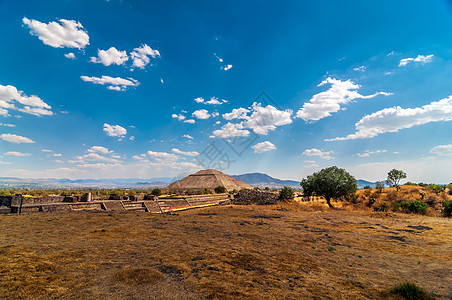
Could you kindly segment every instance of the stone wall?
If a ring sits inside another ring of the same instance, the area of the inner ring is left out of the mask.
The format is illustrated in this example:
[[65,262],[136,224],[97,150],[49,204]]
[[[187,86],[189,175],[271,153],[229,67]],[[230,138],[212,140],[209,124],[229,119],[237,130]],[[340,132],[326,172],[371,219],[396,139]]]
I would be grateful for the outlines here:
[[242,205],[248,205],[252,204],[265,205],[276,204],[279,200],[279,194],[270,192],[267,192],[252,190],[250,191],[242,191],[237,194],[232,201],[233,204]]

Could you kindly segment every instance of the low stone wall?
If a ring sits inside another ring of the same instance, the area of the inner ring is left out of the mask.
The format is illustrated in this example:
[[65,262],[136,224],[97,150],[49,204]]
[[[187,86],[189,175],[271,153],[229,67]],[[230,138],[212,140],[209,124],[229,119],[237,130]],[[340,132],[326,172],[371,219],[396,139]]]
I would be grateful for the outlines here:
[[265,205],[276,204],[279,200],[279,196],[277,193],[267,192],[253,190],[251,191],[244,191],[240,192],[236,195],[232,201],[233,204],[242,205],[248,205],[252,204]]

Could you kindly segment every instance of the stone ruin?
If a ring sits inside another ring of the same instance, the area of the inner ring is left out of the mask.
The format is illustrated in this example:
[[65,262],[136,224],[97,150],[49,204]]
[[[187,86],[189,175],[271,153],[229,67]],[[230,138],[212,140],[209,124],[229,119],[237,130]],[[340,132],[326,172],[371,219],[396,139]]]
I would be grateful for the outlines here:
[[249,205],[253,204],[264,205],[268,205],[275,204],[279,202],[279,194],[277,193],[260,191],[254,190],[249,191],[241,191],[237,194],[231,202],[237,205]]

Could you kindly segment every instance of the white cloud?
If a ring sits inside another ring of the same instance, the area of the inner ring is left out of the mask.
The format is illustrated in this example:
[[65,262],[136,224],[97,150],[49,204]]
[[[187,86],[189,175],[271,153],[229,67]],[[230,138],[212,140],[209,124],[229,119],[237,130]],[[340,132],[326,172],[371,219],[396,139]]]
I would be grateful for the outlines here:
[[136,137],[132,136],[128,139],[132,141],[136,139],[134,138]]
[[430,153],[440,156],[452,156],[452,144],[449,144],[445,145],[440,145],[435,147],[430,150]]
[[254,151],[256,153],[262,153],[274,150],[276,149],[276,146],[270,142],[269,141],[265,141],[260,143],[259,143],[251,147]]
[[195,156],[199,155],[199,153],[195,151],[191,151],[185,152],[187,151],[182,151],[176,148],[173,148],[172,151],[174,153],[183,155],[188,156]]
[[112,47],[107,50],[102,50],[98,49],[98,57],[91,57],[90,61],[94,63],[101,63],[106,66],[110,66],[112,64],[121,65],[129,59],[126,51],[120,51],[115,48],[116,47]]
[[329,160],[334,159],[334,157],[330,156],[335,152],[331,151],[324,151],[314,148],[310,149],[306,149],[302,154],[306,156],[317,156],[322,159]]
[[399,65],[399,67],[405,66],[409,63],[421,63],[423,64],[431,62],[434,56],[433,54],[429,55],[419,55],[415,58],[409,58],[401,59]]
[[93,146],[87,150],[87,152],[94,153],[99,153],[104,155],[113,153],[113,151],[108,149],[108,148],[101,146]]
[[107,88],[111,90],[121,91],[125,91],[129,86],[135,87],[139,85],[138,81],[132,78],[125,79],[120,77],[115,77],[115,78],[108,76],[103,75],[101,78],[92,76],[93,77],[83,76],[83,74],[80,78],[84,81],[87,82],[91,82],[95,84],[102,85],[107,85]]
[[148,151],[147,154],[150,157],[158,161],[176,161],[180,158],[176,155],[171,153],[161,152]]
[[158,50],[154,50],[149,47],[148,45],[144,44],[143,45],[139,47],[134,49],[135,50],[130,53],[131,58],[133,61],[133,67],[135,67],[143,69],[150,61],[149,56],[153,57],[154,58],[160,57],[160,54]]
[[396,132],[402,129],[410,128],[414,126],[426,124],[431,122],[448,121],[452,121],[452,95],[439,101],[433,102],[422,107],[410,108],[405,109],[398,106],[397,107],[387,108],[365,116],[355,124],[356,132],[345,137],[339,137],[332,139],[327,139],[324,141],[336,141],[371,138],[387,132]]
[[71,53],[64,54],[65,57],[69,59],[76,59],[76,58],[75,54],[71,52]]
[[25,153],[14,151],[8,151],[10,152],[5,152],[4,155],[11,156],[22,157],[31,156],[31,154],[29,153]]
[[[36,95],[27,96],[23,91],[17,90],[17,88],[13,86],[9,85],[6,86],[0,85],[0,115],[8,116],[8,109],[15,110],[38,116],[47,115],[53,115],[53,112],[51,110],[51,106],[46,103]],[[17,106],[17,104],[23,105],[21,107]]]
[[110,125],[106,123],[103,126],[103,131],[109,136],[116,137],[120,137],[120,138],[126,135],[127,134],[127,130],[123,127],[119,125]]
[[62,160],[54,160],[55,163],[64,163],[64,161]]
[[181,121],[185,119],[187,118],[183,115],[181,114],[172,114],[172,118],[179,119],[177,120]]
[[0,126],[9,127],[16,127],[16,125],[12,124],[4,123],[0,123]]
[[218,61],[222,63],[223,61],[223,59],[219,57],[215,52],[214,55],[217,59]]
[[359,66],[361,67],[357,67],[352,70],[356,71],[365,72],[366,70],[366,66]]
[[224,66],[221,68],[225,71],[226,71],[230,70],[233,66],[234,65],[228,64]]
[[204,98],[200,97],[198,97],[193,100],[198,103],[203,103],[204,102]]
[[45,149],[40,150],[43,152],[50,153],[55,152],[53,150]]
[[247,130],[243,129],[244,128],[242,124],[241,123],[237,124],[229,123],[224,124],[221,129],[213,131],[213,135],[217,137],[223,138],[238,137],[244,137],[249,135],[251,133]]
[[236,108],[238,109],[233,109],[231,113],[226,113],[222,115],[223,118],[227,120],[238,119],[245,119],[247,118],[247,114],[251,111],[249,109],[243,108]]
[[35,143],[34,141],[26,137],[21,136],[13,134],[5,133],[7,134],[0,134],[0,139],[5,141],[18,144],[21,143]]
[[102,155],[95,153],[90,153],[85,155],[75,157],[75,160],[71,160],[68,162],[72,163],[75,163],[84,164],[88,162],[97,162],[114,163],[118,163],[122,161],[112,157],[106,157]]
[[[216,97],[211,97],[209,101],[204,102],[205,104],[212,105],[221,105],[225,103],[228,103],[228,101],[223,99],[221,101]],[[195,100],[196,102],[196,99]]]
[[209,119],[211,116],[207,110],[205,109],[200,109],[193,112],[192,115],[193,116],[198,119]]
[[56,22],[44,23],[34,20],[30,20],[25,17],[21,21],[31,29],[30,33],[37,36],[43,43],[52,47],[59,48],[65,47],[82,49],[89,45],[89,37],[87,33],[83,28],[82,23],[72,20],[59,19],[60,24]]
[[184,134],[182,137],[189,139],[193,139],[193,137],[187,134]]
[[341,109],[341,105],[347,104],[351,102],[355,99],[369,99],[379,95],[383,95],[388,96],[392,93],[378,92],[374,94],[366,96],[359,94],[356,90],[360,88],[360,85],[356,84],[349,80],[345,81],[338,80],[328,77],[317,86],[322,86],[327,84],[331,84],[331,87],[327,90],[314,95],[309,102],[304,103],[303,107],[297,112],[296,116],[306,121],[315,121],[331,116],[331,113],[335,113]]
[[371,155],[383,153],[387,153],[387,150],[376,150],[374,151],[366,150],[362,153],[356,153],[355,155],[362,158],[365,157],[370,157]]
[[243,123],[244,127],[252,129],[257,134],[267,135],[269,131],[273,131],[279,126],[286,125],[292,123],[291,117],[292,111],[290,110],[281,111],[270,105],[265,106],[267,107],[262,107],[260,103],[253,103],[252,107],[253,111],[251,115],[247,118],[245,122]]
[[197,122],[193,119],[189,119],[187,120],[182,121],[185,123],[194,124]]

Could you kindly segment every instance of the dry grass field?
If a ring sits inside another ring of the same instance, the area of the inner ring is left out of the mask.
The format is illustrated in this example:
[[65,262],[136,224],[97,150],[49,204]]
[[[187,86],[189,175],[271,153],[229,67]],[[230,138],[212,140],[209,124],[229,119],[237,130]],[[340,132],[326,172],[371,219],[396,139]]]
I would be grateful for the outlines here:
[[435,299],[450,299],[452,295],[452,220],[447,218],[366,211],[352,211],[348,208],[330,209],[321,201],[314,202],[263,206],[219,206],[178,212],[174,215],[122,212],[90,212],[20,215],[2,216],[0,224],[0,298],[7,299],[246,299],[398,299],[390,290],[400,282],[411,281],[434,295]]

